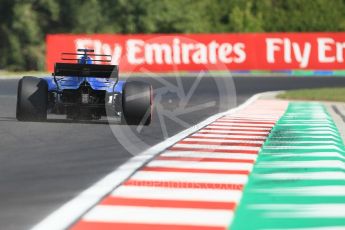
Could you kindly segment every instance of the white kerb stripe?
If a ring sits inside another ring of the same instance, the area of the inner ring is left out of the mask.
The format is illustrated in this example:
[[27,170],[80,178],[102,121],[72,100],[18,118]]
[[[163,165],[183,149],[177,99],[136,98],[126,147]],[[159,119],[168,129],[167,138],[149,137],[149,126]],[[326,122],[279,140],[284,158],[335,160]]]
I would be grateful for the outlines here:
[[207,145],[189,144],[176,144],[172,147],[188,148],[195,149],[209,149],[226,150],[243,150],[256,151],[260,150],[260,147],[241,146],[231,146],[213,145]]
[[163,182],[165,181],[169,181],[185,183],[214,183],[235,184],[245,184],[248,179],[248,175],[235,175],[227,174],[205,173],[196,173],[174,172],[159,172],[143,171],[139,171],[130,178],[134,180],[155,181]]
[[278,120],[280,115],[278,116],[279,115],[273,116],[268,116],[257,114],[250,115],[246,114],[238,114],[238,115],[230,117],[225,117],[227,118],[231,118],[248,119],[254,119],[258,121],[268,121],[273,122],[277,120],[277,118]]
[[251,116],[239,116],[233,115],[231,116],[225,116],[217,120],[218,121],[234,121],[234,120],[239,121],[243,121],[260,122],[271,122],[273,123],[277,121],[279,119],[277,118],[266,118]]
[[190,161],[168,160],[153,160],[146,166],[149,167],[171,167],[175,168],[192,169],[200,169],[221,170],[248,170],[248,171],[252,170],[253,166],[253,164],[249,163],[243,163],[221,162],[214,162],[194,161],[192,162]]
[[196,133],[190,136],[193,137],[208,137],[221,138],[230,138],[228,139],[234,138],[238,139],[240,138],[244,140],[249,139],[264,140],[268,137],[262,136],[257,136],[256,134],[250,135],[241,135],[223,134],[208,134],[200,133]]
[[263,144],[264,142],[264,140],[257,141],[249,140],[234,140],[216,139],[200,138],[196,138],[192,137],[194,138],[186,138],[182,140],[185,141],[191,141],[206,142],[210,142],[227,143],[238,143],[255,144]]
[[255,154],[250,154],[232,153],[230,154],[226,153],[206,152],[202,152],[184,151],[165,151],[165,152],[161,154],[161,156],[172,157],[184,157],[203,158],[208,158],[227,159],[238,159],[255,160],[257,159],[257,155]]
[[240,134],[254,134],[252,135],[259,134],[269,134],[269,132],[265,131],[239,131],[223,130],[216,130],[208,129],[210,130],[202,129],[197,133],[205,133],[203,132],[212,133],[222,133],[227,134],[225,133]]
[[242,194],[241,190],[222,189],[217,189],[216,187],[204,188],[201,189],[197,187],[195,188],[173,188],[169,187],[147,186],[132,186],[124,185],[126,186],[121,186],[112,192],[112,196],[128,198],[149,199],[179,200],[188,201],[199,201],[222,202],[238,202],[241,198]]
[[261,124],[245,123],[236,123],[222,122],[218,120],[218,121],[211,123],[211,125],[221,125],[233,127],[256,127],[258,128],[263,127],[267,128],[275,126],[272,124]]
[[271,129],[272,128],[267,128],[251,127],[238,127],[230,126],[232,127],[222,126],[218,126],[210,125],[205,128],[210,128],[220,130],[227,130],[231,131],[233,129],[240,129],[245,131],[245,130],[262,131],[270,131]]
[[212,226],[227,227],[233,217],[233,212],[226,210],[197,209],[171,208],[160,208],[128,206],[118,206],[98,205],[83,217],[83,221],[102,222],[110,222],[133,223],[141,223],[162,224],[185,225],[208,226]]

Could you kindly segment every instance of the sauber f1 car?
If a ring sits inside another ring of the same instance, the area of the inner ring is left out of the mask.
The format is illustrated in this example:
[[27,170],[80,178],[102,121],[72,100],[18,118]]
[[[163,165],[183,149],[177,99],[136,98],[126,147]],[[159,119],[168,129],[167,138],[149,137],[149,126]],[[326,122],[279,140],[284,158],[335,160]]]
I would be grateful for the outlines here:
[[[135,125],[149,125],[151,121],[152,105],[153,102],[151,85],[138,81],[127,81],[119,80],[118,75],[118,65],[113,65],[95,64],[96,61],[111,61],[111,55],[93,54],[94,51],[89,49],[77,49],[78,53],[62,53],[62,60],[74,60],[78,63],[55,63],[54,71],[51,76],[40,78],[28,76],[23,77],[18,83],[16,116],[19,121],[43,121],[47,119],[47,114],[65,114],[67,119],[80,120],[97,120],[104,116],[118,117],[122,124]],[[108,60],[95,60],[103,56]],[[77,54],[77,58],[69,58],[73,56]]]

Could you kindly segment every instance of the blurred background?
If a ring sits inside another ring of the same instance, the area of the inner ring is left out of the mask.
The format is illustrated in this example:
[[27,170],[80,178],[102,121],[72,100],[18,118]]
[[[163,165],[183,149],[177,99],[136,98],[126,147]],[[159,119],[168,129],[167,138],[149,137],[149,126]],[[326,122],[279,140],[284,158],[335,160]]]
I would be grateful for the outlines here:
[[126,0],[57,0],[0,0],[0,69],[13,70],[45,70],[45,38],[46,34],[65,33],[85,34],[102,33],[119,33],[123,34],[140,33],[212,33],[235,32],[336,32],[345,30],[345,0],[339,0],[223,0]]

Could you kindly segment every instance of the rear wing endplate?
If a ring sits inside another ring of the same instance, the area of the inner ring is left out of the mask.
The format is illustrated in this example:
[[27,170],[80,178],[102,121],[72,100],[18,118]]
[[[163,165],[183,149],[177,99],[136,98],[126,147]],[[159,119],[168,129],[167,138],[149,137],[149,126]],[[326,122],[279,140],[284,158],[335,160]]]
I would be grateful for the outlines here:
[[89,64],[83,64],[61,63],[56,63],[54,67],[54,71],[53,76],[64,76],[85,77],[110,78],[118,78],[118,66],[116,65],[111,65]]

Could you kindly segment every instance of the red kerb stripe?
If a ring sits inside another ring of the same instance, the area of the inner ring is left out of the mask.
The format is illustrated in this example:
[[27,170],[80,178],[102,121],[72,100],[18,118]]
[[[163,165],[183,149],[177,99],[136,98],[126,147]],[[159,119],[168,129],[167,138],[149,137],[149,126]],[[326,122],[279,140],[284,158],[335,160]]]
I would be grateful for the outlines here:
[[249,175],[250,172],[246,170],[219,170],[213,169],[199,169],[183,168],[165,167],[146,167],[141,170],[143,171],[147,171],[166,172],[182,172],[201,173],[206,173],[225,174],[232,174]]
[[115,223],[95,222],[79,221],[69,230],[125,230],[225,230],[228,228],[226,227],[222,227],[202,226],[180,225],[175,225],[155,224],[133,223]]
[[177,200],[155,199],[128,198],[119,197],[113,196],[107,196],[104,200],[100,202],[100,205],[104,205],[137,206],[156,207],[179,208],[189,208],[212,209],[219,209],[234,210],[236,205],[234,202],[223,202],[201,201],[191,201]]

